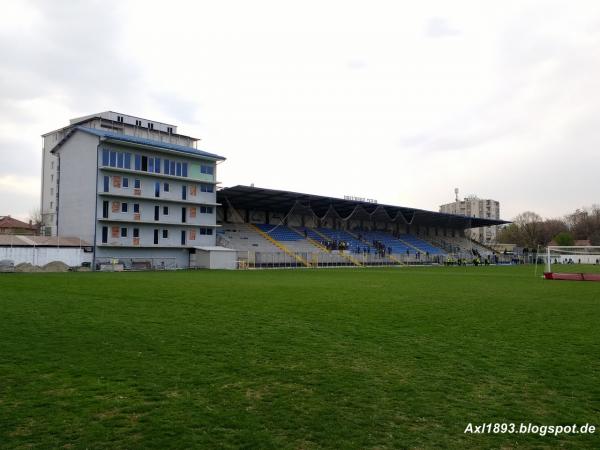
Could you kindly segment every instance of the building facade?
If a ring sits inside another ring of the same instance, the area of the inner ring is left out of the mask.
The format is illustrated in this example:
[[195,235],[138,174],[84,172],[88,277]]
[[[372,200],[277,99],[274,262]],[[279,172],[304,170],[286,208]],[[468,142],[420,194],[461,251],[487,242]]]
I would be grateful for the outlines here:
[[44,135],[44,150],[42,200],[42,208],[45,232],[52,235],[78,237],[93,244],[95,265],[117,259],[133,266],[137,263],[166,268],[188,267],[190,253],[198,246],[214,246],[216,239],[216,165],[223,157],[196,149],[197,139],[177,134],[174,126],[112,112],[108,112],[73,120],[70,126]]
[[[469,217],[500,220],[500,205],[498,201],[490,199],[481,199],[475,196],[471,196],[459,201],[458,197],[454,202],[446,204],[440,206],[440,212],[443,213],[460,215]],[[471,228],[468,232],[471,238],[484,244],[491,244],[496,242],[497,230],[498,226],[490,226],[488,227]]]

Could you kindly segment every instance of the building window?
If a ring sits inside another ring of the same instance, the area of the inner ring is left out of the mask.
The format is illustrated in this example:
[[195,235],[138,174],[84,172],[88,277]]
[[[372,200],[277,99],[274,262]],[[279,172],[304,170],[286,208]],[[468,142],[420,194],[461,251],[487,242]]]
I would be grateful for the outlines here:
[[165,182],[163,188],[165,192],[169,192],[169,187],[170,189],[169,183]]
[[169,207],[167,206],[163,206],[163,215],[169,215]]
[[140,126],[141,128],[142,124],[141,120],[136,120],[135,122],[136,126]]
[[185,213],[187,212],[186,207],[182,207],[181,221],[182,223],[186,223],[187,214]]
[[173,128],[171,127],[167,127],[167,132],[170,134],[174,133],[173,132]]
[[182,166],[182,175],[183,177],[187,177],[188,175],[188,165],[187,163],[183,163]]
[[139,206],[141,206],[137,203],[134,203],[133,206],[133,212],[135,213],[139,213],[140,209]]
[[109,165],[112,167],[116,167],[117,163],[117,152],[115,151],[110,151],[110,160]]
[[139,238],[139,228],[133,228],[133,237],[135,238]]
[[141,156],[137,154],[134,157],[134,166],[135,170],[140,171],[141,169]]
[[121,212],[123,213],[127,213],[128,211],[128,203],[123,202],[122,204],[121,202]]
[[186,200],[187,198],[187,186],[183,185],[182,188],[182,200]]
[[154,128],[154,124],[149,122],[148,124],[148,128],[151,130],[155,129]]
[[169,174],[171,175],[175,175],[176,170],[175,172],[176,163],[174,161],[170,161],[170,165],[169,167],[170,171]]
[[181,245],[185,245],[186,243],[186,232],[185,230],[181,230]]
[[54,188],[50,188],[50,195],[54,195]]
[[160,208],[158,205],[155,205],[154,212],[154,220],[157,221],[159,220],[159,216]]
[[109,202],[107,201],[103,201],[103,210],[102,217],[104,218],[108,218],[109,212]]
[[148,170],[148,158],[145,156],[141,156],[141,170],[147,172]]
[[160,197],[160,182],[155,182],[155,197]]
[[182,176],[182,164],[178,162],[177,164],[176,162],[176,176]]
[[205,214],[212,214],[213,212],[213,207],[211,206],[201,206],[200,209],[200,213]]
[[117,121],[121,123],[123,123],[124,122],[123,117],[124,116],[117,116]]
[[205,174],[214,175],[214,168],[213,166],[201,164],[200,170],[201,168],[201,173]]
[[103,191],[105,192],[109,192],[109,176],[104,176],[103,181]]
[[117,155],[117,167],[120,168],[124,168],[124,155],[122,152],[118,152]]
[[212,235],[213,233],[213,232],[212,228],[200,228],[200,235]]
[[131,153],[124,153],[124,168],[126,169],[130,169],[131,167]]
[[141,185],[141,183],[140,179],[135,179],[134,182],[134,188],[136,189],[140,189]]
[[54,208],[53,207],[53,201],[51,201],[50,204],[50,209]]
[[212,193],[214,190],[214,186],[210,184],[202,183],[201,182],[200,187],[201,192],[203,192]]
[[109,150],[107,149],[103,149],[102,152],[102,165],[105,166],[109,166],[110,158]]
[[160,173],[160,165],[161,161],[160,158],[156,157],[155,159],[154,170],[155,173]]
[[162,238],[164,239],[168,239],[168,229],[163,229],[162,232]]
[[108,239],[108,228],[107,226],[103,226],[102,229],[102,243],[107,243]]
[[122,181],[122,184],[123,188],[127,188],[129,187],[129,183],[128,178],[124,177]]
[[127,238],[128,231],[129,230],[125,227],[122,227],[121,230],[121,237],[125,238],[126,236]]
[[159,242],[159,231],[158,229],[154,229],[154,237],[153,241],[156,246]]
[[51,169],[55,168],[54,167],[54,161],[52,161],[51,164]]

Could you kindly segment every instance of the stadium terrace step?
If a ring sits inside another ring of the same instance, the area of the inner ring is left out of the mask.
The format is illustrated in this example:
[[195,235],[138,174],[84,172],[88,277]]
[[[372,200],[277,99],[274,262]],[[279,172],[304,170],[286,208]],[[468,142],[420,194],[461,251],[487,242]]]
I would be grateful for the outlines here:
[[[276,227],[272,225],[260,224],[261,225],[254,224],[250,224],[259,234],[272,243],[284,252],[295,259],[306,267],[310,267],[310,264],[307,260],[291,250],[277,239],[271,236],[271,235],[276,228],[284,228],[287,230],[282,230],[274,236],[290,241],[299,239],[291,239],[290,237],[293,233],[285,227]],[[264,231],[265,229],[269,229],[269,231]]]

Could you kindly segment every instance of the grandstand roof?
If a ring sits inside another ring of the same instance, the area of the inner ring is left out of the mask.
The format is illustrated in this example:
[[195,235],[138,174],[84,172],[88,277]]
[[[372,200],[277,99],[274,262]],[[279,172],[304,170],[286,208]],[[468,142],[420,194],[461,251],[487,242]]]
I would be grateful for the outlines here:
[[319,217],[324,217],[333,210],[342,219],[353,217],[358,219],[371,217],[381,221],[398,221],[409,224],[435,226],[454,228],[472,228],[504,224],[509,222],[498,220],[479,218],[435,212],[408,207],[342,199],[332,197],[238,185],[233,187],[223,188],[217,192],[217,201],[225,206],[231,205],[233,208],[286,213],[299,206],[307,208]]

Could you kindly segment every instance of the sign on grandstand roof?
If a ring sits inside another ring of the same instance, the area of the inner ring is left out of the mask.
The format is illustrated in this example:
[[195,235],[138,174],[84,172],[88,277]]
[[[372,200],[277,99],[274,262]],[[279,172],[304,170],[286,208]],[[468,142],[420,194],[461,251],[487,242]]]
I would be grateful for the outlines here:
[[361,197],[346,195],[344,195],[344,200],[347,200],[364,202],[377,204],[379,202],[375,199],[372,199]]

